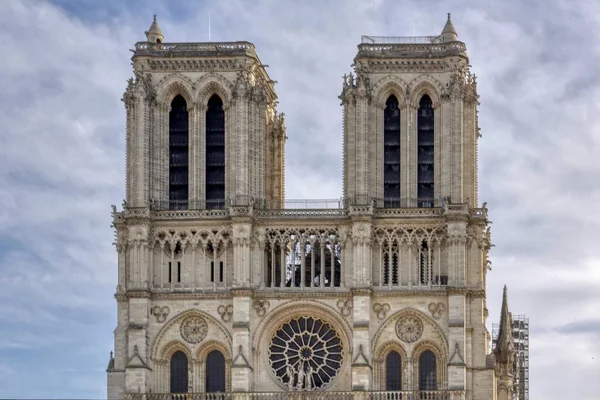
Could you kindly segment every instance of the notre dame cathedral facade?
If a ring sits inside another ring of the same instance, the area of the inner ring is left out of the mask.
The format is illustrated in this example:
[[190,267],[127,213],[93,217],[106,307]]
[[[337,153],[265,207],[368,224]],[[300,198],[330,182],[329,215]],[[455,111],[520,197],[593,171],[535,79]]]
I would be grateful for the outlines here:
[[[107,368],[109,399],[291,398],[341,398],[503,400],[511,398],[512,341],[503,338],[492,355],[487,327],[486,280],[490,242],[487,209],[479,206],[477,191],[478,100],[476,76],[471,73],[465,44],[460,41],[449,17],[440,35],[423,37],[363,37],[353,64],[354,72],[344,76],[341,95],[343,122],[343,194],[336,208],[295,209],[284,204],[284,155],[286,132],[283,115],[277,111],[275,87],[251,42],[167,43],[155,19],[142,42],[135,44],[132,77],[122,98],[126,109],[126,198],[122,211],[112,210],[118,256],[117,326],[114,332],[114,353]],[[502,321],[506,326],[511,318],[504,300]]]

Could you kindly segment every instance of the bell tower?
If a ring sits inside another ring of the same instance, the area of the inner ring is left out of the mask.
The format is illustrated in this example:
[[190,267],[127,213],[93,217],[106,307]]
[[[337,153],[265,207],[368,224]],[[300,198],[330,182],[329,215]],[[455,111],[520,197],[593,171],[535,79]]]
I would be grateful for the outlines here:
[[341,98],[344,111],[344,196],[352,204],[365,204],[376,200],[377,206],[386,208],[409,207],[439,207],[445,199],[453,203],[467,203],[474,208],[477,203],[477,108],[478,101],[476,77],[471,74],[465,44],[458,40],[458,35],[449,16],[440,36],[414,37],[410,38],[363,36],[354,61],[354,72],[344,76]]
[[277,97],[274,90],[274,84],[255,51],[254,45],[247,42],[217,43],[164,43],[164,37],[155,16],[153,23],[146,33],[147,41],[136,43],[132,58],[135,78],[130,79],[123,99],[127,112],[127,203],[129,207],[160,210],[191,209],[217,209],[236,204],[266,203],[278,207],[283,198],[284,182],[283,166],[285,131],[283,115],[276,111]]

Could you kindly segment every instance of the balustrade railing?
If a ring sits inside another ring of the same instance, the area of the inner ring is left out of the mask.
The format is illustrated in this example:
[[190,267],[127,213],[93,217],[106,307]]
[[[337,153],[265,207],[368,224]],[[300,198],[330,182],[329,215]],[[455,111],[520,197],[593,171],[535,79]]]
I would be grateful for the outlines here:
[[148,55],[156,55],[160,56],[175,55],[204,55],[208,54],[221,55],[249,55],[256,56],[254,44],[247,42],[217,42],[195,43],[160,43],[138,42],[135,46],[134,54],[137,56]]
[[378,391],[366,392],[362,391],[334,392],[325,391],[299,392],[253,392],[243,393],[239,392],[235,393],[228,392],[222,393],[152,393],[146,394],[136,393],[126,394],[123,400],[458,400],[464,397],[464,391],[450,390],[427,390],[423,391],[415,390],[407,391]]

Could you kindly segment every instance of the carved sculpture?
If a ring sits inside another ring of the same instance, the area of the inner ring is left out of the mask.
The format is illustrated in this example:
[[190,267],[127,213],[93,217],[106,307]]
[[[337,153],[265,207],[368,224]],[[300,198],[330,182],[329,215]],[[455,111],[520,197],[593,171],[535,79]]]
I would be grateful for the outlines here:
[[396,325],[396,332],[399,338],[404,341],[408,343],[412,343],[419,339],[422,335],[423,331],[423,324],[419,318],[412,315],[408,315],[400,318]]
[[208,331],[208,326],[205,320],[200,317],[194,316],[186,319],[182,322],[180,332],[183,339],[189,343],[194,344],[201,342],[206,336]]

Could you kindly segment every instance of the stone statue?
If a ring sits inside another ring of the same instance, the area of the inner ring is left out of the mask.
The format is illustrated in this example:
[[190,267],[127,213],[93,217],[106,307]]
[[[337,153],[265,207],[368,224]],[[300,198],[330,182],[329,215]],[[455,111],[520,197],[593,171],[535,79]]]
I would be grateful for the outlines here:
[[305,390],[310,391],[312,390],[312,377],[314,372],[310,363],[307,371],[306,376]]
[[298,374],[298,376],[296,388],[298,391],[304,390],[303,389],[305,378],[304,365],[299,365]]
[[286,371],[289,379],[288,382],[288,389],[289,391],[293,391],[294,387],[294,370],[292,366],[288,364],[286,368]]

